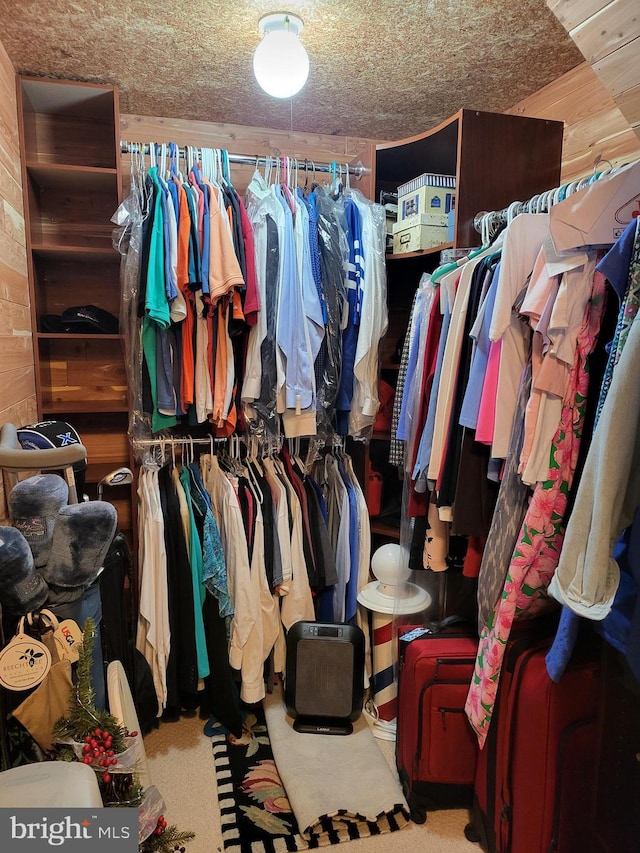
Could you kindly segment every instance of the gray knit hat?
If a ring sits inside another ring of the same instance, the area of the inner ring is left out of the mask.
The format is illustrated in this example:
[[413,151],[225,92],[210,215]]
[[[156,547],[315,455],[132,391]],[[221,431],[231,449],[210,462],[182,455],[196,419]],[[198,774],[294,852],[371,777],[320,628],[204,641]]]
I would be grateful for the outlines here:
[[110,503],[102,501],[92,501],[65,506],[59,511],[56,519],[49,560],[41,572],[51,589],[52,599],[56,599],[56,592],[77,590],[80,595],[98,576],[117,527],[117,512]]
[[32,553],[28,543],[20,531],[13,527],[0,526],[0,603],[7,611],[17,615],[24,615],[40,608],[47,598],[49,591],[47,585],[35,567]]
[[59,510],[67,504],[69,492],[67,484],[63,478],[55,474],[38,474],[16,484],[9,494],[8,501],[9,512],[14,526],[21,532],[31,548],[35,566],[41,568],[48,562],[54,526]]

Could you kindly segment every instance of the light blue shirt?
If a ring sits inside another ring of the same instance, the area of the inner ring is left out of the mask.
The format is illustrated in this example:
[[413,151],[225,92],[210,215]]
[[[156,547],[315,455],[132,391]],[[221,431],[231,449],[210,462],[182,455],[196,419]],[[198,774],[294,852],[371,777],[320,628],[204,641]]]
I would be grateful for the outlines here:
[[314,378],[313,363],[305,334],[306,321],[296,258],[292,212],[280,186],[276,186],[276,195],[284,210],[285,220],[284,243],[279,247],[282,254],[283,272],[278,304],[278,320],[276,334],[277,344],[285,358],[285,404],[287,409],[309,409],[314,401]]
[[484,381],[491,342],[489,336],[489,331],[497,290],[500,268],[499,262],[494,271],[490,286],[485,299],[484,311],[476,342],[466,390],[461,410],[459,422],[461,426],[476,430]]
[[408,411],[412,403],[410,391],[418,361],[424,298],[424,293],[420,289],[416,299],[410,331],[410,348],[401,406],[396,435],[397,440],[409,441],[410,436],[410,424],[408,416]]
[[431,390],[425,426],[421,437],[412,478],[417,481],[414,487],[416,492],[426,492],[426,473],[429,466],[433,440],[438,391],[445,349],[451,318],[451,308],[447,299],[445,307],[438,348],[435,372]]

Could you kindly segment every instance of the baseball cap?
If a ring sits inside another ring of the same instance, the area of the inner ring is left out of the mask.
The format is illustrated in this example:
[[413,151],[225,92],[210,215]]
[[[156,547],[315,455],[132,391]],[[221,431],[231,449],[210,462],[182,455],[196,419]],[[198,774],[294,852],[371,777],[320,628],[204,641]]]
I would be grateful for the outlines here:
[[70,307],[63,312],[61,318],[63,328],[67,331],[94,334],[119,334],[119,320],[111,313],[94,305]]

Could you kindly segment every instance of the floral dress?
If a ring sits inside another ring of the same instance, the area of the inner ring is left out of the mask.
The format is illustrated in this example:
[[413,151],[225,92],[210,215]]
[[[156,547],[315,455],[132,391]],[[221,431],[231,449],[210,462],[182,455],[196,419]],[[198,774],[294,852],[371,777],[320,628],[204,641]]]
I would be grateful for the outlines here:
[[465,707],[466,713],[482,747],[491,721],[507,641],[514,621],[535,616],[549,607],[547,588],[557,566],[565,532],[567,501],[576,467],[584,423],[589,379],[588,358],[596,343],[604,308],[605,294],[605,278],[598,271],[594,277],[590,299],[577,340],[577,351],[563,403],[561,421],[552,443],[548,479],[536,484],[511,560],[502,594],[491,617],[481,634],[475,668]]

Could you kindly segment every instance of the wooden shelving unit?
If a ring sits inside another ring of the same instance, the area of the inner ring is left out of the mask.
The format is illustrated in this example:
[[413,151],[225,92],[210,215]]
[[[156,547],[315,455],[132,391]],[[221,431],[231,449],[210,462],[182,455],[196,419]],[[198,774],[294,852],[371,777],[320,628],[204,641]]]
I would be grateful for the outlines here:
[[[453,241],[419,251],[386,255],[389,299],[389,328],[382,347],[382,378],[395,385],[399,370],[394,358],[406,332],[414,294],[423,273],[432,271],[438,264],[441,250],[449,248],[470,248],[480,245],[480,234],[474,230],[473,220],[478,212],[502,209],[515,200],[525,200],[559,184],[562,149],[563,125],[559,122],[468,110],[461,110],[433,129],[407,139],[377,146],[375,165],[375,198],[379,198],[380,191],[396,192],[398,186],[426,172],[456,176],[456,207]],[[369,445],[357,453],[359,475],[366,495],[371,469],[382,472],[385,486],[383,494],[390,492],[397,501],[397,472],[389,466],[383,471],[383,459],[391,436],[375,431]],[[399,527],[382,516],[372,519],[372,534],[389,539],[399,539]]]
[[[90,495],[101,477],[115,467],[130,464],[127,438],[128,392],[121,335],[117,334],[47,333],[43,319],[48,315],[59,316],[67,308],[91,304],[120,316],[119,254],[113,249],[111,217],[119,204],[122,188],[119,147],[118,90],[112,86],[17,76],[17,86],[30,289],[38,418],[69,421],[77,430],[88,451],[87,485]],[[131,490],[127,487],[110,496],[118,510],[121,529],[131,531]]]

